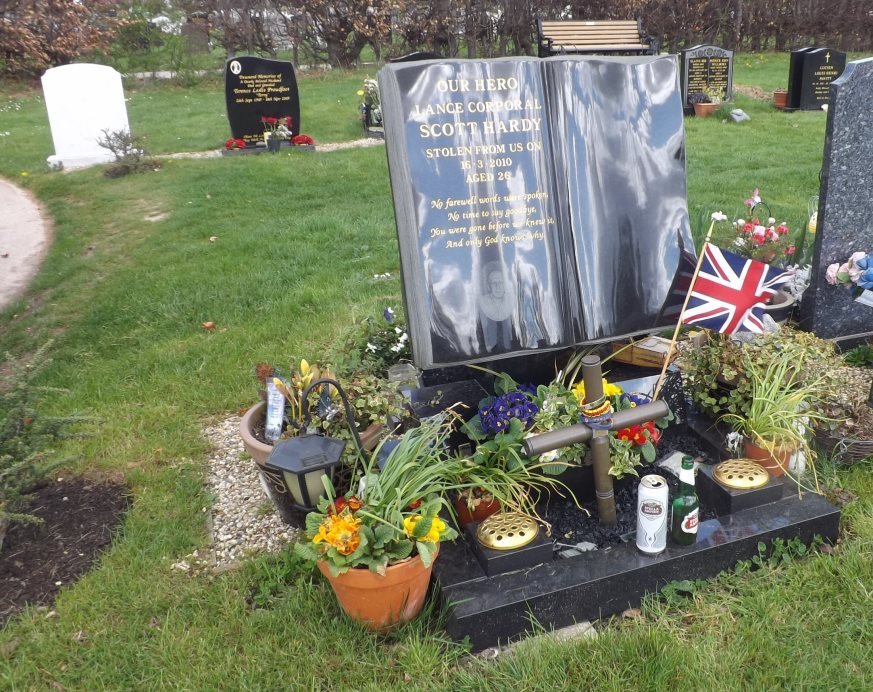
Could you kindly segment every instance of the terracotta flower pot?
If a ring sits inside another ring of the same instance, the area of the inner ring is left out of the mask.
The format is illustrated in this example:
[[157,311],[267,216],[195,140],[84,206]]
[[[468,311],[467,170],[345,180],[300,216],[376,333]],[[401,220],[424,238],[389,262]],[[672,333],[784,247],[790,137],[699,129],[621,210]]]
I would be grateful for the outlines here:
[[463,530],[470,522],[480,522],[501,510],[501,504],[498,499],[493,499],[489,502],[483,500],[471,510],[468,506],[466,495],[457,495],[453,501],[453,505],[458,519],[459,527]]
[[719,104],[713,103],[693,103],[695,114],[696,116],[705,118],[711,116],[715,111],[718,107]]
[[293,507],[293,501],[280,473],[265,468],[266,461],[273,449],[273,445],[258,440],[254,433],[255,427],[262,426],[266,413],[266,402],[262,401],[250,408],[244,415],[240,424],[240,433],[245,449],[255,461],[258,469],[261,486],[265,494],[273,503],[283,521],[294,527],[301,528],[305,526],[305,512]]
[[[318,568],[330,583],[340,605],[348,616],[373,631],[386,632],[416,617],[423,607],[433,566],[425,568],[420,557],[418,555],[388,567],[384,576],[372,572],[366,568],[354,568],[334,578],[324,561],[318,561]],[[438,545],[434,560],[440,550]]]
[[773,103],[775,108],[782,110],[787,107],[788,99],[788,90],[775,90],[773,93]]
[[266,402],[262,401],[249,408],[243,416],[240,425],[240,433],[245,449],[260,467],[264,467],[266,461],[273,449],[273,445],[261,441],[256,438],[254,434],[254,430],[256,426],[263,426],[266,414]]
[[745,446],[745,457],[754,461],[767,470],[772,477],[781,477],[788,470],[789,462],[793,453],[791,449],[776,447],[772,454],[769,449],[761,447],[746,439]]

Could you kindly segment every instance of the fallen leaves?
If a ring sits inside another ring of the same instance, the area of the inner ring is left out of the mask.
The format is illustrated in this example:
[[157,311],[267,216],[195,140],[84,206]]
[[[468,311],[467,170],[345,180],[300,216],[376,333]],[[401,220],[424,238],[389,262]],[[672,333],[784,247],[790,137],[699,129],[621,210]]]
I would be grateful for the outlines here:
[[215,331],[217,325],[212,321],[205,321],[201,325],[204,330],[211,333]]

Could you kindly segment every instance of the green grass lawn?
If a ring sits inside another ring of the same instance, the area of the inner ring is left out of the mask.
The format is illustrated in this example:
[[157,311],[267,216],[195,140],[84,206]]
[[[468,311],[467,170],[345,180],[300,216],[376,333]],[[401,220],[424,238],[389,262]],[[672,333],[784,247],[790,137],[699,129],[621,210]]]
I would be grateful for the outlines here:
[[[102,419],[92,438],[77,444],[78,472],[122,474],[133,487],[134,502],[114,546],[87,576],[61,593],[53,620],[31,609],[0,630],[0,689],[267,689],[271,688],[382,689],[745,689],[777,688],[862,689],[872,680],[870,603],[873,586],[873,476],[869,462],[848,470],[828,470],[829,483],[858,495],[845,510],[842,541],[836,551],[747,574],[725,574],[684,599],[648,600],[641,619],[601,622],[599,638],[575,642],[531,641],[496,662],[468,661],[463,647],[446,641],[436,612],[385,638],[374,637],[341,619],[329,587],[307,568],[265,556],[243,571],[212,577],[190,577],[170,565],[206,543],[203,426],[255,401],[254,363],[264,360],[286,365],[303,357],[318,360],[350,322],[400,301],[399,264],[384,148],[167,161],[160,171],[111,180],[95,169],[65,174],[47,173],[43,160],[53,149],[39,92],[19,88],[0,97],[0,173],[33,190],[54,220],[54,244],[28,295],[0,314],[0,348],[21,358],[52,337],[54,361],[41,383],[68,389],[46,403],[52,413],[79,411]],[[686,120],[689,208],[733,214],[756,186],[780,218],[796,229],[805,223],[808,197],[817,193],[825,124],[824,113],[778,113],[765,101],[736,97],[753,120],[739,125],[717,119]],[[221,84],[208,81],[190,90],[168,85],[126,86],[131,126],[155,153],[216,149],[228,136]],[[303,130],[322,143],[358,138],[357,91],[367,72],[333,72],[300,76]],[[772,90],[787,69],[787,56],[737,56],[735,83]],[[245,597],[271,571],[279,571],[287,583],[267,609],[251,609]],[[217,324],[212,334],[200,326],[205,320]]]

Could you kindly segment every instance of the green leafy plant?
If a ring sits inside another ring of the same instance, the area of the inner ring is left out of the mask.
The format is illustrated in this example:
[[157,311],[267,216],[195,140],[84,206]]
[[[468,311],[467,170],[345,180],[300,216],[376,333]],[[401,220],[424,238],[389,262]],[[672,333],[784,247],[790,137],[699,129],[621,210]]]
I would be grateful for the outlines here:
[[107,149],[115,158],[115,163],[107,167],[104,173],[107,177],[116,178],[132,173],[158,169],[162,166],[148,157],[143,144],[142,138],[135,136],[128,130],[114,130],[104,129],[97,141],[98,146]]
[[267,608],[274,604],[291,585],[307,586],[311,583],[312,569],[311,563],[305,561],[291,549],[286,549],[277,554],[262,557],[245,563],[250,582],[249,593],[250,603],[257,608]]
[[421,427],[408,431],[388,456],[382,471],[377,473],[377,461],[384,441],[361,469],[364,486],[360,497],[353,495],[335,499],[328,480],[328,496],[320,500],[317,511],[306,515],[306,539],[297,543],[294,548],[300,556],[313,561],[323,560],[335,577],[354,567],[364,567],[383,575],[389,565],[416,554],[420,555],[425,568],[431,564],[439,542],[453,539],[458,535],[438,514],[449,507],[445,493],[465,487],[459,480],[463,476],[464,464],[463,459],[451,457],[446,451],[445,442],[452,429],[452,417],[426,421]]
[[70,429],[76,424],[89,419],[79,416],[43,416],[39,410],[42,400],[63,390],[34,385],[36,377],[52,362],[46,355],[52,343],[48,342],[23,364],[16,361],[8,352],[4,360],[11,367],[11,375],[6,382],[0,382],[0,522],[38,522],[34,516],[16,511],[28,498],[27,493],[52,470],[72,460],[68,457],[57,457],[52,447],[55,443],[83,435]]
[[383,378],[387,377],[389,368],[393,365],[410,361],[411,355],[407,325],[403,313],[390,307],[385,307],[380,317],[369,317],[351,327],[341,340],[339,348],[332,355],[332,359],[340,373],[348,376],[356,373],[365,372]]
[[844,360],[849,364],[858,367],[868,367],[873,366],[873,346],[866,344],[856,347],[846,352],[843,356]]

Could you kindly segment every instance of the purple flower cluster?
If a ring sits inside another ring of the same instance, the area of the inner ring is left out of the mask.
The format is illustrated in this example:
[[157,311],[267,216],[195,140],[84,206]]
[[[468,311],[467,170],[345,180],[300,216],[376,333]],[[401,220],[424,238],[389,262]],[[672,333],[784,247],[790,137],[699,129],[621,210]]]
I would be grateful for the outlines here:
[[623,409],[631,408],[651,403],[652,399],[644,393],[623,393],[620,397],[620,408]]
[[529,400],[523,392],[510,392],[497,397],[490,405],[481,407],[479,413],[483,430],[488,434],[494,434],[504,431],[509,427],[511,419],[515,418],[520,420],[524,425],[526,429],[532,427],[534,417],[539,411],[538,406]]

